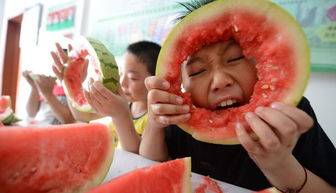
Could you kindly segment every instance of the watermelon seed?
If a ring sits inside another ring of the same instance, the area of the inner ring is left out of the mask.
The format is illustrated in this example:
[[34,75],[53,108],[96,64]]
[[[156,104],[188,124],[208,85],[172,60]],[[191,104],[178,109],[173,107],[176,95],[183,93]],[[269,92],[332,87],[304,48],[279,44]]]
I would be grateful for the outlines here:
[[30,172],[33,173],[38,169],[35,167],[33,167]]
[[209,120],[208,120],[211,125],[213,122],[211,119]]
[[235,25],[233,26],[234,28],[234,32],[238,32],[239,31],[239,27]]
[[279,66],[272,66],[271,69],[276,70],[280,69],[279,68]]
[[271,81],[271,83],[273,83],[277,81],[277,78],[272,78]]
[[19,176],[19,172],[15,172],[13,175],[14,177],[18,177]]
[[275,90],[275,86],[271,85],[270,88],[270,90],[274,91]]
[[269,85],[264,85],[260,88],[263,89],[268,89],[269,87]]
[[269,97],[266,95],[268,94],[263,93],[262,92],[262,96],[265,98]]

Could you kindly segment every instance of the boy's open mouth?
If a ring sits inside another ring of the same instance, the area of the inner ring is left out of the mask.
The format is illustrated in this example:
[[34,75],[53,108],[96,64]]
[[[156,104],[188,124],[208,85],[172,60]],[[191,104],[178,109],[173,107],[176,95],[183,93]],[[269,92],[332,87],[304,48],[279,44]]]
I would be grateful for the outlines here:
[[234,99],[230,99],[225,101],[224,101],[219,104],[216,108],[216,110],[221,110],[231,108],[237,107],[241,106],[241,103]]

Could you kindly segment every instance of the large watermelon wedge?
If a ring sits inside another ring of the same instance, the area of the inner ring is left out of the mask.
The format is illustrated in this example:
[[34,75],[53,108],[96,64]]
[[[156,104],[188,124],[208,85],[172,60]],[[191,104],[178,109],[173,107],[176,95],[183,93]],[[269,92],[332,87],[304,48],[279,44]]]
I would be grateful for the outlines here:
[[[87,112],[92,111],[91,107],[88,103],[84,95],[83,90],[88,83],[89,78],[103,82],[103,85],[113,92],[116,93],[119,82],[119,76],[118,67],[114,57],[112,53],[105,47],[103,43],[98,40],[94,38],[80,36],[76,40],[74,45],[74,49],[71,53],[67,68],[65,68],[64,75],[64,82],[65,92],[69,99],[72,106],[78,110]],[[89,64],[87,69],[83,70],[81,65],[85,59],[88,59]],[[84,80],[82,80],[81,76],[86,76]]]
[[20,119],[16,117],[11,107],[11,101],[10,96],[5,95],[1,95],[3,96],[0,96],[0,122],[4,124],[5,125],[9,125],[16,122],[20,121]]
[[191,186],[190,182],[191,168],[190,157],[184,158],[161,163],[151,166],[134,170],[130,172],[109,181],[87,192],[88,193],[154,193],[191,193]]
[[0,193],[80,193],[101,183],[108,171],[114,155],[113,138],[110,129],[101,124],[69,124],[69,125],[42,127],[16,127],[12,126],[4,127],[0,127]]
[[[194,11],[179,22],[173,29],[165,41],[158,58],[156,74],[168,80],[172,86],[169,91],[185,98],[185,103],[191,105],[191,119],[184,124],[178,125],[184,130],[200,141],[219,144],[238,144],[235,132],[235,127],[238,122],[245,124],[244,113],[254,111],[257,106],[266,106],[275,101],[279,101],[294,105],[298,103],[302,96],[308,80],[310,71],[310,58],[308,45],[304,34],[299,25],[291,15],[277,5],[266,0],[216,0]],[[213,111],[203,108],[198,108],[191,104],[190,94],[181,92],[181,71],[180,66],[194,53],[204,46],[223,40],[229,40],[234,39],[241,47],[245,58],[253,58],[256,62],[258,80],[255,85],[254,91],[248,104],[239,107]]]

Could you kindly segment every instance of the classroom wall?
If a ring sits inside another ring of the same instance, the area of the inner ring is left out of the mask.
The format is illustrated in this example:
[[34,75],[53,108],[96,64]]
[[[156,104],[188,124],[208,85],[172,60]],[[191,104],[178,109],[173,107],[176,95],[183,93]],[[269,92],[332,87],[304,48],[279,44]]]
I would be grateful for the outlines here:
[[313,72],[309,81],[308,86],[306,90],[305,95],[310,101],[314,109],[320,124],[336,147],[336,73],[323,73]]

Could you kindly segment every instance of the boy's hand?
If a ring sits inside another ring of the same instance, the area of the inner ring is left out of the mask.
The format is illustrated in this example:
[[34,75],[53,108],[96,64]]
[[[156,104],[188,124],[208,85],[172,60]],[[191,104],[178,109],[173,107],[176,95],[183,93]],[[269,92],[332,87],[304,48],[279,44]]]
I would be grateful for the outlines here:
[[154,76],[152,76],[145,79],[145,84],[148,91],[148,115],[149,113],[148,121],[151,125],[153,127],[157,128],[161,128],[166,126],[170,124],[176,124],[181,123],[187,121],[190,117],[190,110],[188,105],[183,105],[183,99],[175,94],[172,94],[167,91],[170,86],[168,82],[162,78]]
[[128,107],[128,103],[126,99],[123,95],[121,89],[118,90],[118,94],[115,94],[110,91],[106,88],[104,86],[101,82],[95,81],[97,82],[90,81],[89,88],[89,92],[85,91],[84,90],[84,94],[88,102],[92,107],[98,114],[106,116],[110,116],[113,118],[125,116],[130,116],[129,108]]
[[32,87],[36,87],[35,86],[34,80],[30,77],[29,73],[30,75],[32,72],[28,70],[26,70],[22,72],[22,74],[23,76]]
[[[59,43],[56,43],[57,52],[51,52],[51,55],[54,61],[55,65],[52,66],[53,71],[59,80],[62,81],[63,79],[64,67],[65,69],[64,63],[65,65],[68,61],[68,57],[67,53],[65,53]],[[68,47],[69,51],[73,48],[72,47],[69,43]]]
[[54,78],[50,76],[40,75],[36,75],[36,79],[34,81],[40,93],[45,97],[52,95],[53,95],[53,90],[55,83],[55,78]]
[[242,145],[247,151],[249,155],[261,170],[268,171],[277,168],[288,161],[292,155],[292,151],[300,135],[313,126],[313,119],[303,111],[295,107],[283,103],[275,102],[269,107],[258,107],[254,113],[250,112],[246,114],[245,118],[251,128],[258,137],[258,140],[253,140],[247,133],[244,127],[240,124],[237,125],[236,131],[238,138]]

